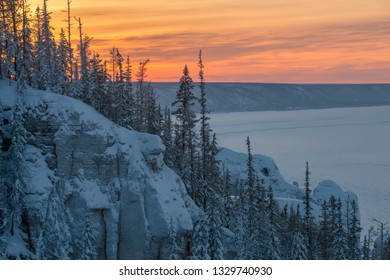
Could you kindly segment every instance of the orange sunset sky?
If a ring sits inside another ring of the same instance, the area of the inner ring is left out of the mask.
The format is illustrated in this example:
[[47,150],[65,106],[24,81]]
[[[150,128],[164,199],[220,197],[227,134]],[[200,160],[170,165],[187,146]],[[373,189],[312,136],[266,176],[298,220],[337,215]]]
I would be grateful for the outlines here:
[[[291,83],[390,83],[390,0],[180,0],[72,0],[72,15],[82,19],[85,33],[93,37],[92,48],[107,58],[110,48],[116,46],[124,56],[130,55],[133,67],[137,67],[139,61],[149,58],[148,78],[153,81],[179,81],[184,64],[188,64],[192,77],[197,81],[197,57],[199,49],[202,49],[207,81],[262,82]],[[66,0],[48,0],[49,8],[52,12],[52,23],[56,36],[60,31],[60,27],[67,27],[63,21],[67,15],[60,11],[66,9]],[[41,0],[30,0],[32,11]],[[74,39],[78,38],[75,20],[72,31]]]

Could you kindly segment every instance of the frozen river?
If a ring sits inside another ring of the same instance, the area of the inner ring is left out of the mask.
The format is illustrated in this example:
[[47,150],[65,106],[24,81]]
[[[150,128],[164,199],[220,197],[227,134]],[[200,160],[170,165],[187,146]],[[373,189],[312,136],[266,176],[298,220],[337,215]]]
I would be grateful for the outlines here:
[[246,112],[215,114],[211,114],[211,123],[213,130],[217,133],[219,145],[230,148],[237,151],[246,152],[245,140],[248,135],[251,139],[253,152],[269,156],[274,159],[286,181],[290,182],[297,181],[302,186],[304,175],[305,162],[308,161],[311,169],[311,180],[313,188],[321,181],[327,179],[333,180],[345,190],[353,191],[358,194],[362,218],[363,233],[365,233],[371,219],[375,218],[384,222],[390,222],[390,106],[376,107],[324,109],[287,111],[276,111]]

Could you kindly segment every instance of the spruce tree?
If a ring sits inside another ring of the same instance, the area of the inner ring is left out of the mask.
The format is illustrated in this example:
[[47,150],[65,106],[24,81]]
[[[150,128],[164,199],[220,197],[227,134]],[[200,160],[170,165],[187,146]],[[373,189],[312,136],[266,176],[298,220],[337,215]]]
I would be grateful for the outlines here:
[[192,244],[189,259],[194,260],[210,260],[209,249],[209,225],[208,220],[206,214],[202,213],[195,222],[194,227],[192,238]]
[[222,230],[221,203],[219,195],[213,193],[212,198],[208,207],[207,211],[209,227],[209,252],[211,260],[220,260],[224,259],[223,247],[221,239],[222,239]]
[[70,225],[71,220],[69,211],[64,203],[64,196],[63,191],[64,185],[63,181],[57,180],[53,182],[53,186],[49,194],[42,226],[38,241],[36,255],[37,259],[58,260],[64,260],[69,259],[72,252],[71,242]]
[[330,259],[331,254],[330,249],[331,251],[331,232],[330,227],[329,212],[328,205],[326,201],[323,201],[321,208],[321,219],[319,229],[319,242],[320,258],[324,260],[326,260]]
[[175,159],[174,167],[185,183],[188,192],[193,198],[194,192],[195,176],[196,160],[195,162],[196,150],[196,138],[195,126],[197,121],[194,109],[196,98],[193,92],[193,82],[191,77],[190,77],[187,65],[184,66],[182,77],[180,79],[180,87],[176,94],[176,98],[172,105],[175,110],[171,113],[176,117],[175,130],[175,144],[177,151],[177,163]]
[[137,74],[136,72],[137,86],[135,92],[135,116],[136,116],[134,124],[134,129],[142,132],[146,132],[146,114],[145,110],[146,106],[146,93],[147,87],[146,83],[147,73],[147,64],[151,61],[148,59],[139,63]]
[[15,107],[11,124],[14,128],[11,148],[10,150],[12,162],[11,171],[11,180],[6,189],[6,201],[1,229],[1,239],[6,240],[5,255],[10,259],[24,259],[31,258],[32,254],[29,245],[28,237],[25,230],[25,226],[23,222],[23,218],[26,214],[26,189],[27,187],[24,180],[24,168],[25,162],[23,154],[27,140],[27,132],[24,127],[24,119],[22,113],[22,107],[19,100],[18,100]]
[[362,249],[362,259],[365,260],[369,260],[370,258],[370,251],[369,244],[367,236],[364,236],[363,244]]
[[342,207],[342,203],[340,197],[337,201],[335,211],[335,221],[334,238],[332,246],[334,253],[333,259],[340,260],[346,259],[347,255],[347,248],[346,237],[345,224],[343,218]]
[[360,259],[361,254],[360,249],[360,235],[361,229],[359,220],[358,215],[358,211],[355,199],[350,202],[349,199],[347,203],[350,203],[350,210],[345,214],[349,215],[347,227],[348,227],[347,236],[348,255],[348,259],[355,260]]
[[308,162],[306,162],[306,166],[304,186],[304,195],[303,199],[304,211],[304,215],[303,217],[305,229],[305,237],[307,241],[308,257],[308,259],[312,260],[315,256],[314,235],[314,218],[312,213],[312,209],[310,199],[311,195],[310,184],[310,177],[309,166]]
[[177,233],[174,229],[172,224],[171,222],[169,237],[169,247],[168,252],[169,254],[168,259],[171,260],[179,260],[181,259],[179,254],[180,252],[180,248],[177,243]]
[[222,174],[223,182],[222,184],[223,188],[223,208],[224,206],[223,213],[222,217],[223,219],[223,226],[231,230],[234,228],[234,221],[235,215],[234,203],[231,192],[232,187],[230,171],[227,169],[223,171],[223,176]]
[[17,78],[17,86],[19,92],[23,92],[29,84],[31,87],[31,78],[32,68],[33,52],[32,35],[32,31],[30,27],[30,21],[28,16],[29,12],[29,6],[26,0],[21,0],[22,18],[22,23],[20,35],[20,39],[19,56],[17,60],[18,64],[17,69],[18,69]]
[[97,259],[97,252],[95,242],[95,238],[93,226],[91,219],[91,214],[87,213],[84,220],[84,225],[80,247],[81,253],[80,259],[83,260],[93,260]]
[[173,123],[171,119],[171,114],[170,109],[166,106],[164,110],[163,122],[162,133],[162,140],[165,147],[164,160],[168,167],[172,168],[173,166],[173,156],[174,152],[173,141],[172,135],[173,137]]
[[277,227],[278,229],[278,217],[279,219],[278,210],[278,206],[274,198],[273,194],[273,190],[271,186],[269,186],[267,193],[267,200],[266,211],[268,218],[269,228],[269,232],[268,251],[267,258],[275,260],[275,259],[279,259],[281,258],[280,247],[280,240],[278,234]]
[[307,254],[308,256],[307,247],[307,243],[304,237],[299,230],[298,230],[293,233],[293,239],[291,245],[290,253],[288,257],[289,260],[306,260],[308,259]]

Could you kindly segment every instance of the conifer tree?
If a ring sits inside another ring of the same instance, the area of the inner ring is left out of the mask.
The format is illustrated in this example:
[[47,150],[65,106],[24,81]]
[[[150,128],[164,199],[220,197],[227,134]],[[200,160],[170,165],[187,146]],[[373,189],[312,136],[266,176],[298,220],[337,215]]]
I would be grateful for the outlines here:
[[85,217],[84,223],[84,227],[82,235],[81,246],[80,245],[81,254],[80,259],[83,260],[93,260],[97,259],[97,252],[95,244],[95,238],[93,230],[93,227],[91,219],[91,215],[89,212]]
[[169,254],[168,259],[171,260],[177,260],[181,259],[179,254],[180,250],[180,248],[177,243],[177,233],[173,227],[172,222],[171,223],[170,229],[171,228],[169,236],[169,248],[168,252]]
[[362,259],[365,260],[369,260],[370,258],[370,252],[369,243],[367,237],[368,236],[364,236],[363,244],[362,249]]
[[57,61],[56,60],[56,46],[53,33],[52,32],[52,28],[50,24],[51,18],[49,11],[48,12],[47,0],[43,0],[43,8],[41,18],[41,22],[42,26],[40,27],[41,31],[41,42],[42,43],[38,44],[37,54],[39,61],[39,75],[42,80],[42,84],[40,89],[47,90],[54,90],[57,79],[55,69]]
[[76,72],[75,75],[75,80],[80,82],[80,88],[81,92],[76,92],[75,94],[80,96],[82,100],[88,104],[91,102],[88,98],[87,94],[88,86],[88,61],[90,53],[90,43],[93,38],[89,37],[89,36],[83,33],[82,24],[81,18],[75,18],[78,23],[79,35],[79,44],[78,44],[80,68],[76,70],[78,71],[77,76],[80,76],[76,78]]
[[168,167],[172,168],[173,166],[173,156],[174,152],[173,141],[172,135],[173,137],[173,123],[171,119],[171,113],[170,109],[166,106],[164,110],[163,122],[162,133],[162,140],[165,147],[164,160]]
[[223,219],[223,226],[231,230],[234,228],[234,213],[235,211],[234,206],[234,202],[232,198],[231,191],[232,187],[230,171],[227,169],[223,171],[223,176],[222,174],[223,182],[222,184],[223,188],[223,205],[224,209],[222,217]]
[[192,239],[191,253],[190,254],[189,259],[194,260],[208,260],[210,259],[209,250],[209,225],[206,214],[203,213],[198,217],[197,221],[195,221]]
[[304,237],[299,230],[296,230],[293,234],[293,239],[291,245],[290,253],[288,257],[289,260],[306,260],[308,259],[307,254],[308,256],[307,247],[307,243]]
[[314,250],[315,252],[314,245],[314,218],[312,213],[312,209],[310,199],[311,194],[310,185],[310,178],[309,165],[307,161],[306,164],[305,178],[304,187],[304,195],[303,199],[304,211],[304,215],[303,217],[305,229],[305,237],[307,241],[308,257],[309,260],[314,259],[315,255]]
[[348,228],[347,233],[347,241],[348,255],[348,259],[355,260],[360,259],[361,254],[360,249],[360,234],[361,230],[360,223],[358,217],[358,211],[357,207],[356,202],[354,199],[350,202],[348,198],[348,203],[350,203],[350,209],[346,214],[349,215],[347,227]]
[[27,86],[32,84],[31,79],[32,68],[33,52],[32,35],[32,31],[30,27],[30,23],[28,15],[30,11],[29,10],[29,6],[26,0],[21,0],[22,18],[22,23],[20,35],[20,40],[19,55],[17,60],[18,64],[17,68],[19,72],[17,75],[17,86],[19,92],[23,92]]
[[12,179],[6,190],[6,201],[1,228],[1,239],[6,240],[5,255],[10,259],[24,259],[31,258],[32,256],[23,221],[23,217],[26,213],[26,203],[25,199],[26,193],[26,186],[23,175],[23,171],[25,162],[23,154],[27,140],[27,132],[24,127],[24,119],[22,113],[22,107],[19,100],[18,100],[15,107],[11,124],[14,128],[12,144],[10,151],[12,160],[11,173]]
[[237,254],[236,259],[241,260],[243,260],[247,258],[248,249],[247,230],[246,232],[247,221],[247,217],[241,204],[238,204],[236,217],[236,223],[234,233],[235,231],[235,246],[237,249]]
[[67,21],[66,19],[67,25],[67,49],[68,53],[67,58],[67,70],[68,80],[71,84],[73,81],[73,63],[74,65],[73,58],[73,51],[71,39],[71,25],[72,27],[71,20],[71,0],[67,0]]
[[278,230],[277,232],[278,222],[277,224],[278,218],[278,206],[274,198],[273,194],[273,190],[271,186],[269,186],[267,193],[267,202],[266,211],[268,216],[269,230],[268,237],[269,235],[268,247],[268,251],[267,258],[270,259],[276,260],[281,258],[280,247],[280,240],[278,236]]
[[333,259],[340,260],[346,259],[347,255],[347,247],[346,238],[345,225],[343,220],[342,207],[342,203],[340,197],[337,201],[335,211],[335,227],[333,244],[332,246],[334,253]]
[[72,252],[70,228],[69,225],[71,221],[69,212],[64,203],[64,196],[63,191],[64,185],[63,181],[56,180],[53,184],[53,186],[48,197],[45,214],[41,231],[38,240],[36,255],[37,259],[58,260],[64,260],[69,259]]
[[7,39],[7,16],[6,1],[4,0],[0,0],[0,52],[0,79],[7,77],[6,61],[7,55],[8,57],[7,48],[8,44]]
[[174,111],[171,113],[176,117],[175,130],[175,144],[177,151],[177,158],[178,162],[175,162],[174,168],[179,174],[183,180],[190,196],[194,196],[195,173],[196,163],[195,159],[196,153],[196,139],[195,126],[197,121],[194,109],[196,98],[193,93],[193,82],[191,77],[190,77],[187,65],[185,65],[182,76],[180,79],[180,87],[176,95],[176,99],[173,103]]
[[146,94],[146,89],[147,89],[145,84],[147,76],[147,64],[151,61],[148,59],[144,61],[139,63],[139,65],[137,73],[136,72],[137,86],[135,92],[135,113],[136,119],[134,123],[134,127],[137,131],[146,132],[146,124],[145,126],[146,120],[145,108],[146,100],[145,96]]
[[330,259],[331,241],[331,232],[330,227],[329,212],[328,205],[326,201],[323,201],[321,208],[321,219],[319,229],[319,242],[320,258],[324,260],[326,260]]
[[210,258],[213,260],[220,260],[224,259],[223,247],[221,239],[222,237],[222,233],[221,204],[219,195],[213,193],[210,205],[208,205],[207,213],[208,217],[209,229],[209,246]]

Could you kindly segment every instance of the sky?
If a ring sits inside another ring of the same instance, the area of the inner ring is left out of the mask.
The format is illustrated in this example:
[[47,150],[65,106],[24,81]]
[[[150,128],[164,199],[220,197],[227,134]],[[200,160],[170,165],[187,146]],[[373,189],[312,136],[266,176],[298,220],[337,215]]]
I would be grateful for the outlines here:
[[[85,33],[92,37],[92,49],[100,53],[102,57],[109,57],[109,50],[116,46],[124,56],[129,55],[135,71],[140,61],[150,59],[148,66],[148,79],[155,82],[166,81],[178,81],[185,64],[189,66],[190,74],[197,81],[197,63],[199,50],[202,49],[206,82],[261,82],[284,83],[390,83],[390,0],[384,0],[196,0],[109,0],[72,0],[72,16],[81,18]],[[61,27],[66,27],[65,18],[66,0],[48,0],[49,9],[52,13],[52,24],[58,36]],[[44,0],[30,0],[32,10]],[[75,40],[77,37],[77,26],[74,20],[72,31]]]

